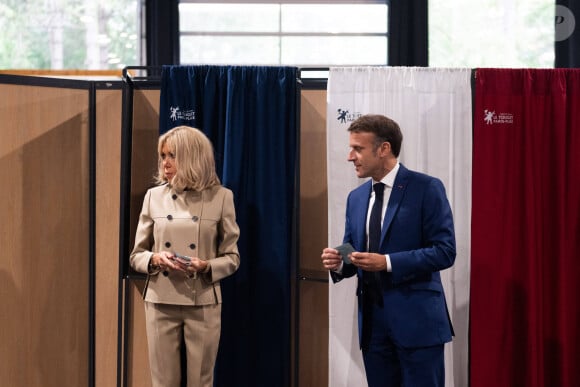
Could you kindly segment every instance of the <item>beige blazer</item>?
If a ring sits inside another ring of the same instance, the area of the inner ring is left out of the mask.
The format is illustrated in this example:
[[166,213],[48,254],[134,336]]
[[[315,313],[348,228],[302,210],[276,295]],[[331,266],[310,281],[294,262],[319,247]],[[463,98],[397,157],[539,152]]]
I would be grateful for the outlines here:
[[[239,236],[239,228],[236,222],[233,192],[222,186],[216,186],[200,192],[194,191],[175,192],[167,184],[149,189],[146,193],[136,232],[134,248],[130,256],[130,266],[138,272],[149,274],[143,299],[150,302],[180,305],[204,305],[222,303],[220,280],[231,275],[238,269],[240,261],[237,243]],[[149,261],[154,252],[158,252],[163,250],[208,260],[211,268],[210,272],[206,274],[198,273],[196,278],[189,278],[185,273],[177,271],[149,273],[148,268]]]

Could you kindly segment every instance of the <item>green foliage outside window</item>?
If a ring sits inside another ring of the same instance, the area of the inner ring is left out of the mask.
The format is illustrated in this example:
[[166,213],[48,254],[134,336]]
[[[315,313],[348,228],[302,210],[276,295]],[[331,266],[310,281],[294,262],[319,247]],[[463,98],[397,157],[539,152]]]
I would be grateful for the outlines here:
[[139,65],[139,29],[140,21],[139,0],[109,0],[105,2],[90,0],[0,0],[0,69],[96,69],[101,70],[122,68],[128,65]]

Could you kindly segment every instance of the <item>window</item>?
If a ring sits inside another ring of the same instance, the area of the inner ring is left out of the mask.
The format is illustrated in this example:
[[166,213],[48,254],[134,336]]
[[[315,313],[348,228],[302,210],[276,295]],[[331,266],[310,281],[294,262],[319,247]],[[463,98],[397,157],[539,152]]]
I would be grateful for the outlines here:
[[319,66],[342,65],[383,65],[387,63],[387,30],[388,8],[384,1],[351,1],[325,2],[295,1],[277,2],[265,1],[249,3],[236,1],[213,2],[185,1],[179,3],[180,58],[181,64],[235,64]]
[[110,0],[104,3],[92,0],[40,0],[18,1],[0,0],[0,69],[48,69],[52,70],[73,69],[105,70],[122,68],[128,65],[140,65],[141,42],[140,29],[141,0]]
[[555,4],[553,0],[484,0],[477,2],[476,8],[473,3],[460,0],[450,0],[446,1],[429,1],[429,64],[433,67],[500,67],[549,68],[554,67],[555,52],[554,47],[554,10]]

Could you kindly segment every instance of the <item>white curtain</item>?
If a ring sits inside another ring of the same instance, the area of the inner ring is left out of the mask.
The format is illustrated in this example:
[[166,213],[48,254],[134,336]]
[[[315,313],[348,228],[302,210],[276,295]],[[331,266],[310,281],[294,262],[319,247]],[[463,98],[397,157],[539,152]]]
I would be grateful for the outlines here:
[[[329,216],[329,246],[336,246],[341,243],[344,230],[345,203],[348,192],[362,182],[355,174],[352,164],[347,161],[349,124],[360,115],[371,113],[383,114],[398,122],[403,132],[403,143],[399,160],[407,167],[440,178],[445,185],[454,216],[457,246],[457,257],[453,267],[441,272],[450,314],[454,325],[455,337],[445,348],[446,387],[463,387],[468,385],[468,326],[469,304],[472,132],[471,69],[447,69],[392,67],[344,67],[330,69],[328,81],[327,110],[327,137]],[[349,386],[366,386],[362,357],[359,349],[357,329],[356,278],[351,278],[329,286],[329,383],[330,387]]]

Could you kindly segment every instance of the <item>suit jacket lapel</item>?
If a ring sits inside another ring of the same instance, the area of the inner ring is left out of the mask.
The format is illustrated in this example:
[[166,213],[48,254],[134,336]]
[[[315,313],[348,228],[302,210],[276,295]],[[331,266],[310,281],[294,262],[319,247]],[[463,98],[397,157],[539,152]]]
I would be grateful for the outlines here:
[[405,190],[407,186],[409,176],[407,172],[409,171],[401,164],[393,185],[391,193],[389,199],[383,223],[381,235],[381,246],[385,237],[404,195]]
[[353,235],[353,238],[356,238],[355,243],[360,247],[360,251],[366,251],[367,245],[366,225],[368,206],[370,198],[370,193],[372,189],[372,179],[363,184],[365,188],[360,190],[360,194],[356,198],[356,211],[357,215],[355,218],[357,223],[355,229],[358,230],[357,235]]

